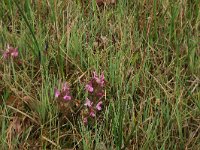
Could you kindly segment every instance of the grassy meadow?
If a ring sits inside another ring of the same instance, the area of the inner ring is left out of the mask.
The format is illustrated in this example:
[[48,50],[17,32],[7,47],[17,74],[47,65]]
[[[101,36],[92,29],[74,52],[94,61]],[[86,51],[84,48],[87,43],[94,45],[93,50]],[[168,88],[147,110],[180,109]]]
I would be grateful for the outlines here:
[[48,149],[107,150],[156,150],[177,150],[198,150],[200,146],[200,0],[119,0],[114,4],[109,4],[98,6],[94,0],[83,2],[76,0],[20,0],[0,0],[0,146],[2,150],[25,149]]

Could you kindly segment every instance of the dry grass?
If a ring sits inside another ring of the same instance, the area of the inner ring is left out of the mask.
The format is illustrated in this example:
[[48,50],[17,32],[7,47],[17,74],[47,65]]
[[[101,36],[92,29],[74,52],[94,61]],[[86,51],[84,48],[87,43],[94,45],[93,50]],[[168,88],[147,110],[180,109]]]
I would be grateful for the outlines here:
[[[200,145],[200,70],[200,23],[199,0],[189,1],[171,1],[165,0],[161,1],[151,0],[135,1],[129,0],[119,1],[114,5],[106,5],[98,7],[94,1],[83,7],[79,1],[40,1],[21,1],[1,0],[0,5],[0,50],[4,51],[7,43],[19,49],[19,59],[6,60],[0,57],[0,127],[1,131],[0,142],[1,149],[125,149],[198,149]],[[88,82],[94,69],[98,72],[104,71],[106,79],[106,85],[103,109],[94,120],[86,126],[82,123],[84,103],[87,96],[83,86]],[[73,100],[67,104],[54,99],[54,89],[61,81],[66,81],[70,84]]]

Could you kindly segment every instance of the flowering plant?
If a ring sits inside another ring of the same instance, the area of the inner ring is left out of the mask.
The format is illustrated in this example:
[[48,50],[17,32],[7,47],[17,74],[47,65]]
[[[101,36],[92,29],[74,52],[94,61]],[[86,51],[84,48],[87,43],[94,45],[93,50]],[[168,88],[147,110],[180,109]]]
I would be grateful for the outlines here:
[[67,83],[63,83],[62,85],[62,89],[60,90],[59,91],[56,87],[55,90],[55,98],[60,99],[66,101],[70,101],[71,99],[70,90],[69,92],[70,89],[68,84]]
[[88,121],[88,118],[93,118],[95,117],[97,112],[102,110],[103,101],[102,100],[104,96],[105,80],[105,78],[103,73],[103,71],[99,77],[96,72],[93,72],[93,76],[90,81],[86,84],[85,89],[88,94],[88,96],[85,101],[84,106],[86,106],[86,110],[87,110],[84,116],[84,117],[83,121],[86,125]]
[[13,57],[11,58],[17,58],[19,53],[17,48],[12,47],[9,45],[7,45],[7,49],[3,52],[3,58],[6,59]]

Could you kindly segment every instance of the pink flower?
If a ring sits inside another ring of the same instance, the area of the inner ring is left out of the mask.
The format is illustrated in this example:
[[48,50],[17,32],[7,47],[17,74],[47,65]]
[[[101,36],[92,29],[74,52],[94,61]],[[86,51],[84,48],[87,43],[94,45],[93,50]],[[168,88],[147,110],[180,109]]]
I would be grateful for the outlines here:
[[[85,104],[83,105],[87,106],[87,117],[93,117],[93,118],[95,117],[97,112],[101,110],[102,110],[102,106],[103,102],[101,99],[102,99],[104,95],[104,92],[105,78],[103,73],[103,71],[99,77],[95,71],[93,73],[93,77],[91,79],[88,84],[86,84],[85,88],[88,93],[87,93],[89,98],[86,98]],[[93,101],[89,100],[92,99]],[[96,105],[93,105],[94,104]]]
[[95,113],[92,109],[90,112],[90,116],[93,117],[95,117]]
[[94,89],[93,88],[91,84],[92,83],[90,83],[86,85],[85,88],[87,91],[92,93]]
[[96,72],[93,72],[93,77],[97,83],[98,84],[102,87],[103,87],[105,82],[105,78],[103,72],[102,72],[100,77],[99,78]]
[[83,123],[86,124],[88,123],[88,121],[87,117],[84,117],[83,119]]
[[90,107],[88,108],[92,107],[93,102],[91,102],[87,97],[85,104],[83,105]]
[[18,49],[16,48],[14,48],[8,45],[6,51],[3,53],[3,57],[4,59],[8,59],[8,57],[13,57],[14,58],[18,57]]
[[11,52],[11,56],[14,58],[18,57],[18,49],[16,48],[12,50],[14,51]]
[[3,58],[6,59],[9,57],[9,52],[7,51],[6,50],[3,54]]
[[69,91],[69,87],[67,83],[64,83],[62,89],[64,91]]
[[102,101],[101,101],[97,103],[96,108],[96,109],[100,111],[102,108],[101,104],[102,106]]
[[55,97],[58,98],[60,94],[60,91],[57,89],[55,89]]
[[97,96],[100,98],[102,98],[104,95],[103,91],[99,92],[98,91]]
[[67,93],[63,98],[63,99],[69,101],[67,100],[71,100],[71,95],[70,97]]
[[64,83],[62,86],[62,90],[60,91],[57,89],[55,89],[55,97],[63,100],[68,101],[72,99],[71,95],[70,97],[69,85],[68,87],[67,83]]
[[93,77],[95,80],[99,80],[98,76],[95,70],[93,73]]

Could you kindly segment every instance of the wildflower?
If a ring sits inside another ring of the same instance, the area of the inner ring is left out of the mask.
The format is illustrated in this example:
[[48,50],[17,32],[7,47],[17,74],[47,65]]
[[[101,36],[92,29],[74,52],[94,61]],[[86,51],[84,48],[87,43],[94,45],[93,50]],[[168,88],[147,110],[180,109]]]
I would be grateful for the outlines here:
[[11,50],[11,56],[14,58],[18,57],[18,49],[16,47],[15,50],[14,48],[12,52]]
[[6,50],[3,54],[3,58],[6,59],[8,58],[9,54]]
[[62,90],[65,91],[69,91],[69,85],[68,87],[67,83],[64,83],[62,87]]
[[69,101],[67,100],[71,100],[71,95],[70,97],[67,93],[63,98],[63,99]]
[[[101,99],[103,98],[104,94],[105,78],[103,73],[103,71],[99,77],[95,71],[93,73],[93,77],[91,79],[87,85],[86,83],[85,89],[88,93],[88,99],[87,97],[84,105],[87,106],[87,110],[84,117],[89,117],[94,118],[96,115],[97,111],[103,110],[102,109],[103,100],[102,102]],[[82,121],[86,122],[86,119]],[[91,100],[92,98],[92,102]]]
[[90,107],[88,108],[92,107],[93,102],[91,102],[87,97],[85,104],[83,105]]
[[71,99],[70,93],[69,89],[70,89],[68,85],[66,84],[68,83],[64,83],[62,86],[62,88],[60,92],[58,89],[55,89],[55,97],[58,98],[62,99],[66,101],[72,100]]
[[95,113],[93,109],[91,109],[90,112],[90,114],[88,114],[92,117],[95,117]]
[[96,109],[100,111],[102,108],[102,106],[101,106],[103,102],[101,101],[97,103],[96,108]]
[[96,95],[97,95],[98,98],[99,96],[100,100],[104,95],[103,91],[99,91]]
[[83,123],[86,124],[88,123],[88,121],[87,117],[84,117],[83,119]]
[[93,88],[91,83],[90,83],[86,85],[85,88],[88,92],[92,93],[94,89]]
[[105,78],[103,72],[102,73],[99,78],[96,72],[93,72],[93,78],[95,79],[96,83],[100,85],[102,87],[103,87],[105,82]]
[[58,98],[60,94],[60,91],[57,89],[55,89],[55,97]]
[[18,49],[16,48],[14,48],[8,45],[6,50],[7,51],[3,52],[3,57],[4,59],[8,59],[8,57],[17,58],[18,56]]

